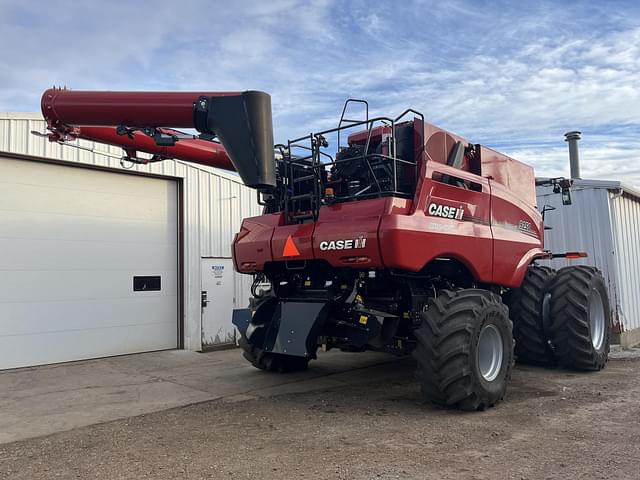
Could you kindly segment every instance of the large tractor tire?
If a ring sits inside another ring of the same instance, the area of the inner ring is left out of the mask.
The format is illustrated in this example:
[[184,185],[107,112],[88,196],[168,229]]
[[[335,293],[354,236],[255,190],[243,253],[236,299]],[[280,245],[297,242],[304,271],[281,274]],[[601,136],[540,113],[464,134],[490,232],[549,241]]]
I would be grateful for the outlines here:
[[286,373],[306,370],[311,359],[309,358],[279,354],[269,353],[251,344],[242,334],[238,343],[243,352],[243,357],[255,367],[262,370],[281,373]]
[[508,316],[508,309],[497,295],[482,289],[466,289],[454,291],[443,290],[429,300],[427,308],[423,314],[421,326],[415,330],[417,342],[413,355],[417,362],[417,375],[424,397],[436,405],[459,408],[468,411],[485,410],[503,399],[510,379],[513,363],[513,348],[512,323]]
[[515,341],[515,350],[516,360],[520,363],[532,365],[546,366],[553,365],[555,361],[554,355],[549,343],[548,333],[546,331],[549,321],[550,294],[549,287],[556,275],[553,269],[543,266],[529,266],[520,288],[511,290],[508,295],[507,301],[510,317],[513,322],[513,333]]
[[607,364],[611,337],[611,317],[607,292],[602,275],[595,267],[575,266],[559,269],[551,287],[550,316],[550,336],[559,364],[568,368],[594,371],[602,369]]

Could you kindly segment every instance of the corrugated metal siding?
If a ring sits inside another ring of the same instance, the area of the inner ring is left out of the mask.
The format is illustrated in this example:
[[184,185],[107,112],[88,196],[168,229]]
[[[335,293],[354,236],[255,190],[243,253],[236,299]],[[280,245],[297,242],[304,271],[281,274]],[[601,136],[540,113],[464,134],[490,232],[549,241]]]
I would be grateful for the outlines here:
[[[185,349],[197,350],[201,349],[200,270],[202,257],[230,257],[232,237],[239,229],[242,218],[261,214],[261,208],[258,204],[255,191],[244,186],[235,175],[210,168],[173,160],[167,160],[146,166],[135,165],[132,170],[182,178],[184,190],[184,214],[185,314]],[[38,114],[0,113],[0,150],[10,152],[113,168],[117,170],[123,170],[118,159],[78,149],[49,142],[45,139],[30,134],[31,130],[45,133],[45,123]],[[251,277],[235,273],[236,293],[235,306],[247,307]],[[77,145],[120,156],[123,152],[120,148],[80,140]]]
[[625,331],[640,328],[640,199],[627,194],[611,194],[612,220],[616,257],[618,268],[618,282],[620,294],[620,318]]
[[561,194],[554,194],[548,187],[538,187],[538,207],[541,211],[545,204],[553,206],[557,210],[546,212],[545,225],[553,229],[545,231],[545,248],[557,253],[569,251],[584,251],[588,253],[588,258],[574,260],[558,259],[540,262],[557,269],[566,266],[581,264],[595,266],[601,270],[608,288],[614,326],[618,330],[626,327],[619,324],[622,308],[621,293],[617,279],[618,266],[616,262],[608,189],[597,188],[573,188],[572,193],[572,205],[562,206]]

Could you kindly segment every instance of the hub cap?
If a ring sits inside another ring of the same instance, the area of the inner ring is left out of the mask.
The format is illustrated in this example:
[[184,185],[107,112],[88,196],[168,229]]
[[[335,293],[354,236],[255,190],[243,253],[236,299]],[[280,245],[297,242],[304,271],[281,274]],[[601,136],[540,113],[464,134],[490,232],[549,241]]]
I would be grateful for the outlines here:
[[604,305],[600,294],[597,289],[593,289],[591,295],[589,306],[589,326],[591,335],[591,339],[593,346],[596,350],[600,350],[604,341],[606,327],[605,326],[605,318]]
[[502,338],[496,326],[490,324],[483,327],[478,341],[477,354],[478,365],[482,376],[486,381],[494,381],[500,372],[503,361],[503,355],[504,347]]

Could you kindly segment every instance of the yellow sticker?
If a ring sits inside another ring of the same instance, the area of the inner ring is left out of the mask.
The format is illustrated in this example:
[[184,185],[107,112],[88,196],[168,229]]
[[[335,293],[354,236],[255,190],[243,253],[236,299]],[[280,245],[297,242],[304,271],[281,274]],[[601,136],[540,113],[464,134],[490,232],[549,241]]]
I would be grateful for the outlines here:
[[304,285],[306,287],[307,287],[311,286],[311,282],[312,284],[311,280],[305,280]]
[[359,323],[365,325],[366,325],[368,321],[368,316],[364,315],[361,315],[359,319]]

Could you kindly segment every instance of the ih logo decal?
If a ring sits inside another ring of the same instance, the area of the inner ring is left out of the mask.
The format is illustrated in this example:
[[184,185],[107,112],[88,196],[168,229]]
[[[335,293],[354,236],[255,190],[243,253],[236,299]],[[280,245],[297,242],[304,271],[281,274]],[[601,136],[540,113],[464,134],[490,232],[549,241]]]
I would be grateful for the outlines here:
[[295,244],[293,240],[291,235],[289,235],[285,243],[282,255],[284,257],[289,257],[300,256],[300,253]]
[[319,246],[320,250],[326,251],[327,250],[336,250],[359,249],[364,249],[366,246],[366,237],[361,236],[351,239],[344,239],[328,241],[324,241],[320,242]]
[[464,209],[435,203],[431,203],[428,207],[428,215],[433,216],[451,219],[462,220],[464,213]]

